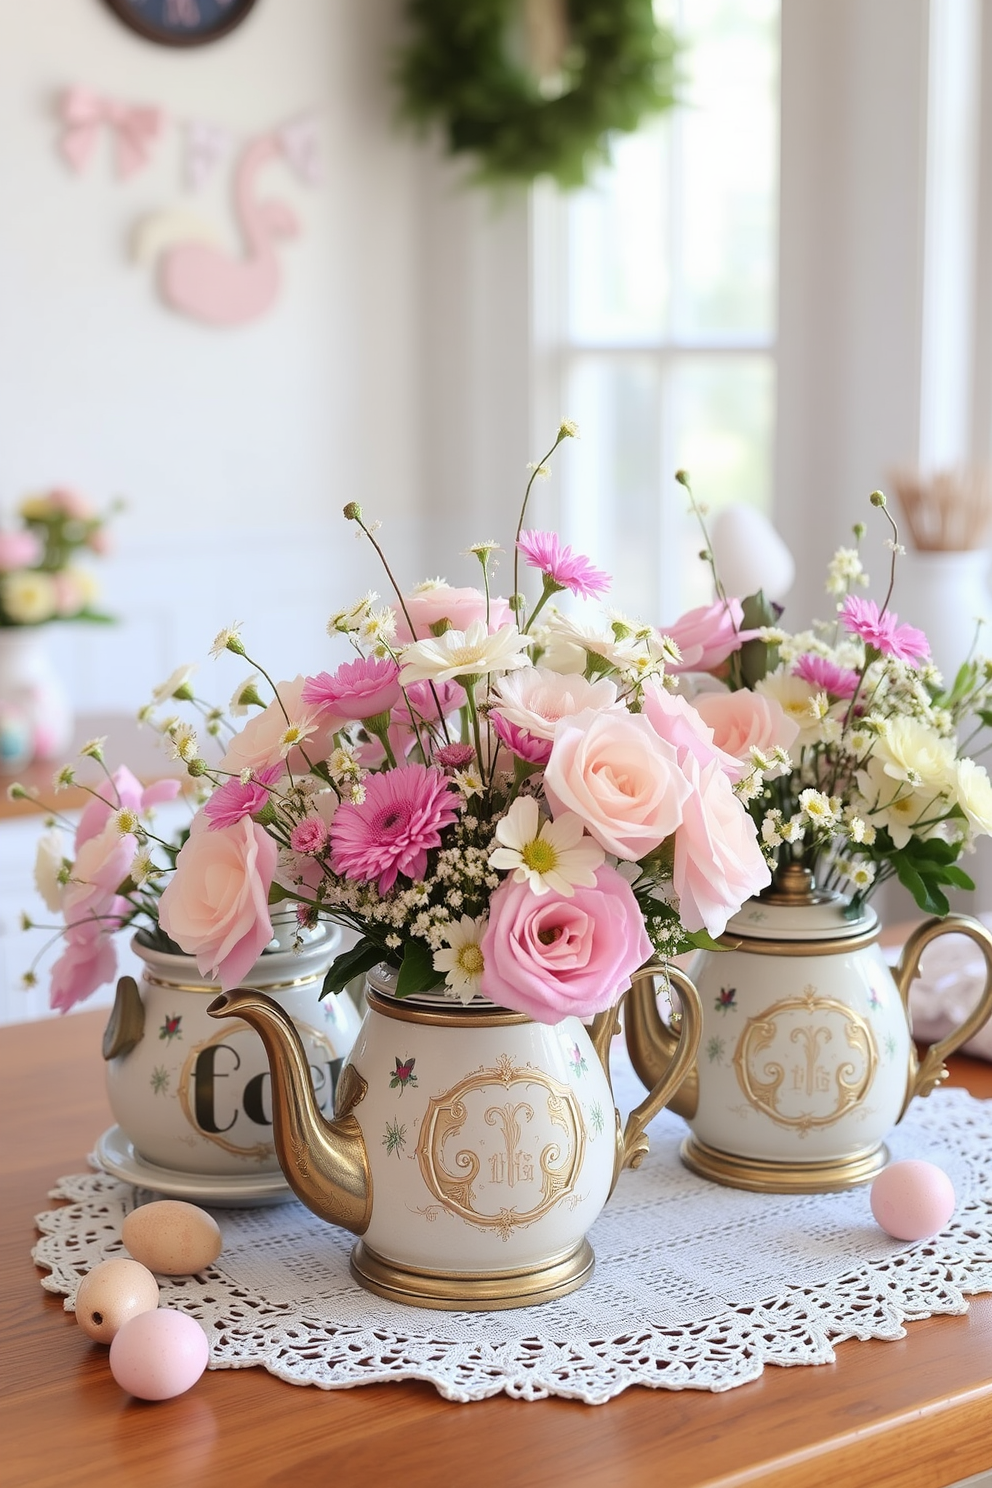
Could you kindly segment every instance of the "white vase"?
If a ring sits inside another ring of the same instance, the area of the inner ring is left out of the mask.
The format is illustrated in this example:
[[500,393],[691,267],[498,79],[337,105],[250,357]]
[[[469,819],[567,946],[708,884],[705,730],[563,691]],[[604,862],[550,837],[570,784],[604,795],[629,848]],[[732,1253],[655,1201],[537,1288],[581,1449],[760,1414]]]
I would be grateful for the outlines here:
[[[898,559],[896,587],[892,603],[901,621],[910,623],[924,631],[930,643],[932,656],[949,685],[972,647],[979,617],[992,622],[992,600],[987,585],[990,563],[989,550],[983,548],[966,551],[908,551]],[[983,635],[978,651],[988,652],[992,637]]]
[[0,627],[0,771],[11,773],[36,760],[53,760],[64,755],[72,740],[74,719],[68,696],[51,658],[47,628],[38,626]]

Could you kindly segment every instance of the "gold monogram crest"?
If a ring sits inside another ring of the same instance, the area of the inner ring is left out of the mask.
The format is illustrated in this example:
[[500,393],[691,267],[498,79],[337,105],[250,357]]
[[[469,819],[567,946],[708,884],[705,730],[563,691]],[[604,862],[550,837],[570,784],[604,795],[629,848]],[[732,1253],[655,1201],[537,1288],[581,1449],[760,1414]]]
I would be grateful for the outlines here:
[[780,1125],[796,1129],[801,1136],[813,1129],[831,1126],[863,1101],[873,1081],[878,1062],[877,1046],[870,1025],[843,1002],[817,995],[816,988],[808,984],[800,995],[780,1001],[748,1020],[733,1057],[738,1081],[749,1103]]
[[[504,1053],[494,1066],[476,1070],[440,1096],[431,1098],[421,1128],[416,1154],[426,1186],[446,1211],[481,1229],[494,1230],[507,1240],[514,1229],[532,1224],[573,1191],[584,1159],[586,1136],[581,1107],[572,1089],[532,1066],[517,1066]],[[464,1131],[465,1146],[457,1145]]]

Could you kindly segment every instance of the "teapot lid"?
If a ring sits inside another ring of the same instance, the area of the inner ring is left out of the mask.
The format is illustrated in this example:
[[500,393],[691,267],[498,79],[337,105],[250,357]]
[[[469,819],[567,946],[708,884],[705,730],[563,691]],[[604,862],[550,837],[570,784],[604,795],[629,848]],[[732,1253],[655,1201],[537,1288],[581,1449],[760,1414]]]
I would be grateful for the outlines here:
[[799,864],[789,863],[777,873],[771,887],[759,897],[748,901],[728,923],[725,934],[753,939],[792,941],[831,939],[864,935],[874,930],[878,923],[876,912],[867,906],[862,906],[859,913],[851,918],[848,900],[844,896],[816,888],[811,873]]

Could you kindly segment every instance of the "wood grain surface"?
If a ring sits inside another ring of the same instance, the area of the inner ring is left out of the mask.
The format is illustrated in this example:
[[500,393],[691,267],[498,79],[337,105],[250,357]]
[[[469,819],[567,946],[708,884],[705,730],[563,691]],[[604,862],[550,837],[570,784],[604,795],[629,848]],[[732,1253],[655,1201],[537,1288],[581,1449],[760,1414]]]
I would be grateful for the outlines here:
[[[325,1485],[329,1488],[526,1487],[538,1485],[694,1488],[754,1484],[767,1488],[940,1488],[992,1466],[992,1296],[976,1297],[967,1316],[911,1322],[902,1341],[841,1344],[834,1365],[767,1370],[759,1381],[719,1394],[631,1388],[608,1405],[594,1407],[558,1399],[523,1404],[502,1397],[463,1406],[445,1401],[427,1384],[402,1383],[328,1392],[279,1382],[260,1369],[209,1371],[187,1395],[155,1405],[136,1401],[117,1388],[108,1370],[106,1350],[88,1340],[57,1298],[43,1291],[30,1255],[36,1213],[52,1206],[47,1192],[60,1176],[86,1169],[86,1154],[111,1120],[103,1089],[100,1014],[87,1014],[0,1029],[3,1194],[0,1257],[3,1330],[0,1357],[0,1481],[12,1488],[186,1485]],[[958,1059],[953,1078],[984,1097],[992,1097],[992,1065]]]

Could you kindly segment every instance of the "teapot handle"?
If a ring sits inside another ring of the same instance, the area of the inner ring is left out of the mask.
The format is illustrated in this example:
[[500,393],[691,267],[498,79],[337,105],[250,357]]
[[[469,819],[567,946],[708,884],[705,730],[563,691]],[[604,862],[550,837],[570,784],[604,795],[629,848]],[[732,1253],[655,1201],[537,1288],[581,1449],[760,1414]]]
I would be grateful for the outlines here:
[[913,1051],[906,1099],[900,1114],[900,1119],[914,1097],[928,1095],[948,1075],[944,1060],[978,1032],[992,1014],[992,933],[978,920],[970,916],[948,916],[942,919],[931,918],[916,928],[907,940],[894,975],[907,1017],[910,1022],[909,1001],[910,986],[918,973],[922,953],[933,940],[946,933],[957,933],[971,938],[982,952],[986,968],[985,986],[977,1005],[965,1020],[941,1040],[931,1045],[919,1063]]
[[647,1095],[629,1114],[621,1135],[617,1114],[617,1153],[614,1167],[613,1186],[624,1167],[637,1168],[650,1148],[644,1129],[658,1112],[669,1102],[693,1067],[703,1028],[702,1008],[698,993],[690,978],[678,968],[650,963],[634,974],[631,987],[617,1006],[597,1015],[589,1031],[598,1056],[609,1079],[609,1049],[613,1035],[619,1031],[618,1010],[632,995],[638,996],[638,985],[645,981],[651,982],[650,997],[654,998],[653,978],[658,975],[664,975],[678,990],[682,1009],[677,1040],[669,1061],[658,1077]]

